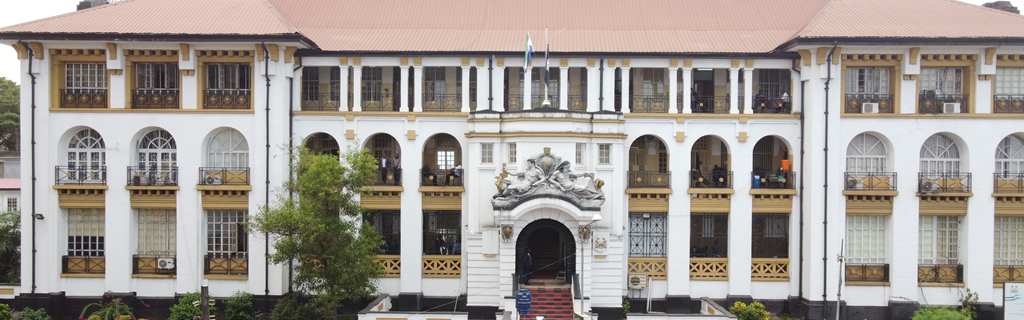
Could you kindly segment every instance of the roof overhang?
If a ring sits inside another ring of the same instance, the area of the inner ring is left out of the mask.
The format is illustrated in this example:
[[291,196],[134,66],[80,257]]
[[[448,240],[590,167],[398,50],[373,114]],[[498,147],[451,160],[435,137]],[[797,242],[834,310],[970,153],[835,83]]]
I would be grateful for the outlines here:
[[26,32],[1,32],[0,40],[37,41],[141,41],[164,42],[294,42],[299,43],[309,48],[319,48],[312,40],[300,34],[268,34],[254,35],[232,34],[172,34],[128,33],[48,33]]
[[830,46],[835,45],[894,46],[984,46],[988,47],[997,46],[1024,46],[1024,37],[906,37],[815,37],[813,38],[799,38],[790,40],[779,46],[776,50],[778,52],[786,52],[798,46]]
[[[552,52],[549,58],[617,58],[621,57],[636,58],[649,58],[662,59],[666,58],[679,59],[697,58],[738,59],[796,59],[800,57],[797,53],[791,52],[738,53],[730,53],[726,52],[714,53],[673,52],[659,53],[613,52]],[[350,51],[307,49],[301,49],[296,52],[297,56],[313,57],[324,56],[330,57],[337,56],[368,56],[391,57],[408,57],[412,56],[425,57],[479,56],[490,56],[507,57],[511,56],[522,57],[524,51]],[[543,55],[543,51],[534,51],[535,60],[539,55]]]

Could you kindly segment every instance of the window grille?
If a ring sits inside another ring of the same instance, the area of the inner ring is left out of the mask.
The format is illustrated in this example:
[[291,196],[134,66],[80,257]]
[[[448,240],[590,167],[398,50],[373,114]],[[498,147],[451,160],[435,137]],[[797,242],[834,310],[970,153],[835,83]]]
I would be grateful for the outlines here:
[[787,258],[789,251],[789,214],[763,214],[759,213],[753,215],[752,234],[752,257],[757,258]]
[[847,147],[847,172],[886,172],[887,151],[884,145],[876,136],[866,133],[862,133],[854,137]]
[[424,254],[456,255],[461,253],[461,211],[457,210],[425,210],[423,213],[423,250]]
[[75,257],[100,257],[104,256],[105,220],[105,214],[103,209],[74,209],[68,209],[67,221],[68,247],[68,256]]
[[65,87],[68,89],[107,89],[106,63],[65,63]]
[[401,210],[366,210],[363,215],[364,221],[371,224],[374,227],[375,233],[382,236],[384,241],[380,248],[380,254],[396,255],[400,254],[401,236],[400,232],[401,218]]
[[446,92],[446,67],[423,67],[423,74],[424,78],[423,85],[423,93],[425,101],[444,101]]
[[251,72],[249,64],[243,63],[217,63],[207,65],[207,88],[212,89],[243,90],[247,90],[251,89],[250,82],[251,76]]
[[7,212],[14,212],[18,211],[18,198],[8,198],[7,201]]
[[691,257],[727,257],[728,243],[728,213],[707,213],[693,212],[691,215],[691,234],[690,249]]
[[484,143],[482,144],[481,145],[481,163],[493,163],[493,143]]
[[659,68],[642,68],[638,69],[639,74],[639,79],[642,84],[642,94],[646,96],[659,95],[665,94],[665,69]]
[[951,139],[941,134],[935,134],[925,141],[920,150],[920,173],[959,173],[960,156],[957,144]]
[[849,264],[882,264],[886,263],[886,222],[887,216],[881,215],[847,215],[846,245],[845,252],[846,259]]
[[383,84],[382,79],[382,67],[362,67],[362,80],[361,89],[362,101],[382,101]]
[[995,94],[1000,95],[1019,95],[1024,94],[1024,68],[997,68],[995,79]]
[[861,93],[866,94],[889,94],[889,68],[878,68],[866,67],[864,68],[849,68],[846,70],[847,74],[846,85],[846,93],[849,94]]
[[959,264],[958,252],[959,246],[959,216],[933,216],[925,215],[920,217],[919,242],[919,264],[928,265],[940,265]]
[[994,265],[998,266],[1017,265],[1024,265],[1024,217],[1016,216],[995,216],[995,240],[994,244],[995,250],[995,260]]
[[634,257],[666,257],[667,213],[641,212],[629,212],[630,225],[629,232],[630,247],[629,256]]
[[927,93],[931,92],[937,94],[958,94],[962,93],[963,87],[963,69],[959,68],[921,68],[920,81],[920,89],[922,93]]
[[176,252],[176,210],[172,209],[140,209],[138,212],[138,255],[141,257],[174,257]]
[[1003,174],[1004,176],[1013,175],[1024,173],[1024,140],[1016,136],[1011,135],[1003,139],[997,147],[995,165],[996,163],[996,171]]
[[178,63],[137,63],[135,67],[136,73],[136,87],[139,89],[175,89],[179,88],[178,77],[179,79]]
[[471,101],[475,101],[477,96],[477,88],[478,84],[476,67],[471,67],[469,83],[469,96]]
[[247,220],[248,210],[206,210],[207,218],[207,253],[209,257],[217,259],[245,257],[247,252],[247,233],[245,229],[245,224]]
[[508,143],[508,163],[516,163],[517,155],[517,147],[516,143]]
[[611,144],[600,144],[598,145],[599,149],[599,164],[611,164],[610,158]]
[[586,144],[584,143],[576,143],[575,156],[575,162],[578,164],[583,164],[584,162],[585,154],[585,150]]
[[207,165],[209,167],[227,167],[231,168],[248,167],[248,146],[247,141],[241,133],[233,129],[224,129],[209,139]]

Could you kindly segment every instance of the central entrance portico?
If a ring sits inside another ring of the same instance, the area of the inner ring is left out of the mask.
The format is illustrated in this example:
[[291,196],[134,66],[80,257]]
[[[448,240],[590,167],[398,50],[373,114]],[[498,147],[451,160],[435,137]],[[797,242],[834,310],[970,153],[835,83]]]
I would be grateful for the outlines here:
[[[576,273],[576,257],[577,251],[575,235],[561,222],[546,218],[536,220],[527,225],[517,237],[516,246],[516,273],[521,280],[527,275],[533,285],[559,285],[570,284]],[[532,259],[532,267],[527,270],[524,263],[527,250],[530,250]],[[525,285],[525,281],[519,280],[518,284]]]

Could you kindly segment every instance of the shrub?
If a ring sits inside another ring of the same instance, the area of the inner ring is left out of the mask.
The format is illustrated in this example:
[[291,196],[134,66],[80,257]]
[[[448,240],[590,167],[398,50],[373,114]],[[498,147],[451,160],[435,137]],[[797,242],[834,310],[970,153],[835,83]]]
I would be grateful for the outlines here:
[[627,315],[630,311],[630,303],[628,299],[624,297],[622,300],[622,306],[624,314],[625,315]]
[[253,307],[253,295],[245,292],[236,292],[231,299],[226,301],[226,309],[225,311],[227,320],[252,320],[255,316],[255,311]]
[[[170,308],[171,314],[168,320],[191,320],[196,316],[201,316],[202,312],[201,307],[193,305],[193,302],[201,300],[201,293],[195,292],[186,294],[180,298],[178,303],[174,305]],[[214,304],[211,304],[209,308],[212,315],[217,310]]]
[[11,320],[13,317],[11,308],[8,305],[0,303],[0,320]]
[[121,315],[117,317],[116,320],[133,320],[132,317],[133,316],[125,315]]
[[284,295],[284,296],[277,304],[272,311],[271,316],[273,320],[294,320],[317,319],[318,317],[313,307],[308,303],[308,299],[299,293],[290,292]]
[[46,312],[44,308],[41,308],[34,310],[30,308],[24,308],[19,314],[18,320],[51,320],[52,318]]
[[969,317],[962,314],[950,307],[923,307],[915,312],[913,320],[969,320]]
[[750,306],[738,301],[728,310],[733,314],[737,316],[739,320],[768,320],[770,317],[770,313],[766,311],[764,305],[759,302],[754,302],[749,305]]
[[[93,320],[95,316],[99,320],[119,320],[122,315],[127,315],[129,318],[134,317],[131,307],[124,303],[125,296],[115,298],[107,303],[103,303],[102,301],[90,304],[85,306],[80,314],[79,319],[84,319],[85,316],[91,308],[95,307],[98,309],[91,314],[88,319]],[[110,293],[108,292],[104,294],[104,298],[110,298]],[[133,298],[142,302],[142,300],[134,297]]]

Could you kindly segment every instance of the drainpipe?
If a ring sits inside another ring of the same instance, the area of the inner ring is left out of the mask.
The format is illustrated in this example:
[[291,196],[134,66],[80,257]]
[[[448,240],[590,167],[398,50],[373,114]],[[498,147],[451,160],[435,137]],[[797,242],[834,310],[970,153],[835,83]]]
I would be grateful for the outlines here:
[[[293,77],[289,79],[289,119],[288,126],[289,130],[288,139],[288,152],[291,153],[294,147],[294,143],[293,138],[294,134],[293,127],[294,112],[293,110],[294,104],[293,100],[294,96],[294,73],[303,67],[301,59],[299,59],[299,64],[293,68]],[[289,200],[294,200],[294,191],[292,188],[293,178],[292,174],[294,167],[294,160],[292,156],[289,156],[289,166],[288,177],[289,181],[288,185],[289,189],[288,192]],[[293,261],[289,260],[289,283],[288,291],[292,293],[293,287]]]
[[488,76],[489,80],[488,82],[489,86],[488,91],[488,109],[493,111],[493,64],[495,59],[496,59],[494,55],[492,55],[492,59],[489,60],[488,67]]
[[[37,264],[36,229],[37,222],[35,218],[36,202],[36,142],[35,138],[36,112],[36,77],[33,73],[32,61],[34,58],[34,50],[27,44],[19,40],[18,43],[28,50],[28,74],[31,79],[31,114],[30,118],[31,128],[31,132],[30,136],[32,161],[31,166],[31,201],[32,239],[31,243],[32,253],[32,264],[34,270]],[[36,271],[33,270],[31,278],[31,294],[35,294],[37,286],[36,283]]]
[[599,111],[603,111],[603,102],[604,98],[603,94],[604,80],[604,72],[603,74],[604,69],[605,61],[603,57],[600,61],[600,69],[599,73],[600,77],[599,84]]
[[[265,204],[269,204],[270,192],[270,178],[269,180],[270,167],[269,163],[270,157],[270,145],[269,140],[270,136],[269,132],[270,106],[270,99],[271,81],[269,77],[269,67],[270,53],[265,43],[260,42],[264,52],[264,75],[266,83],[265,104],[265,112],[266,116],[265,123],[265,146],[266,150],[265,159]],[[269,234],[265,232],[265,271],[264,273],[265,283],[263,311],[266,313],[268,309],[269,293],[269,266],[270,262],[269,245]]]
[[824,234],[823,237],[823,302],[827,302],[827,256],[828,230],[827,228],[828,220],[828,149],[829,123],[828,119],[829,113],[829,87],[831,79],[831,74],[833,55],[838,43],[834,42],[833,46],[828,53],[826,58],[827,78],[824,85],[824,96],[825,100],[824,109],[825,122],[824,120],[825,132],[824,137],[825,141],[824,154],[824,178],[825,182],[823,186],[824,214],[823,226],[822,226]]
[[[800,143],[800,158],[798,195],[802,198],[798,203],[799,225],[799,241],[798,245],[799,251],[798,265],[802,267],[804,258],[803,248],[804,236],[804,222],[803,199],[804,177],[805,133],[805,105],[804,82],[800,81],[801,94],[800,130],[801,134]],[[803,282],[802,271],[798,276],[798,296],[802,298],[803,294],[802,286]],[[800,73],[799,69],[795,66],[791,68],[795,72]],[[799,61],[794,59],[794,62]]]

